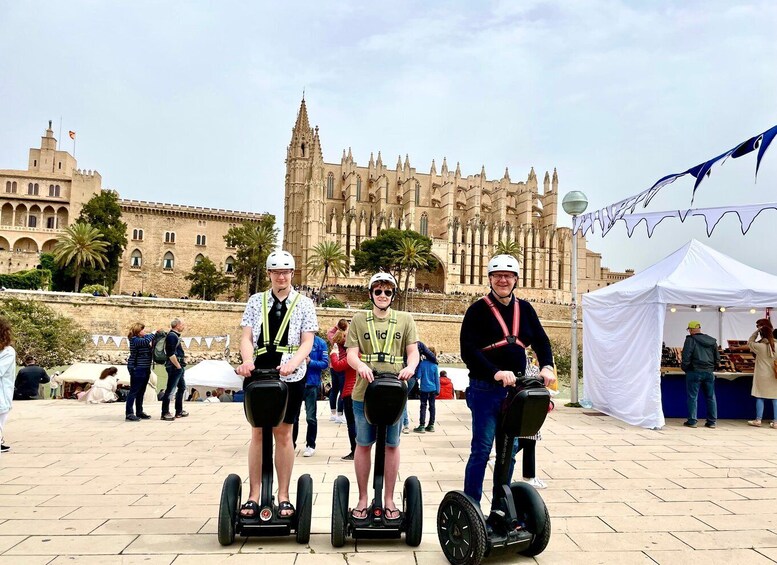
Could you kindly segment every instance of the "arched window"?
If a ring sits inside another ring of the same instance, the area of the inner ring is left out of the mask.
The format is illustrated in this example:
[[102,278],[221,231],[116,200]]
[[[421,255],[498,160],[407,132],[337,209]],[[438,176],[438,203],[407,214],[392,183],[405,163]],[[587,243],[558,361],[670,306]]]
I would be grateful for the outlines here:
[[13,193],[17,193],[17,182],[15,181],[12,182],[11,192]]
[[328,200],[329,199],[333,198],[334,190],[334,176],[331,172],[327,177],[327,187],[326,192]]
[[28,195],[32,195],[34,190],[34,186],[33,183],[29,183],[28,186]]
[[142,254],[140,250],[136,249],[131,253],[131,260],[130,264],[131,268],[140,268],[142,265]]
[[9,181],[7,181],[6,184],[6,191],[7,193],[11,193],[12,191],[12,183]]
[[39,194],[39,184],[37,183],[35,183],[33,187],[33,195],[38,196]]
[[28,227],[34,228],[37,227],[37,217],[33,215],[29,215],[28,218]]
[[228,274],[234,274],[234,259],[232,256],[228,256],[225,262],[225,273]]
[[423,213],[420,220],[420,231],[421,235],[426,236],[428,236],[428,217],[426,213]]
[[207,236],[198,234],[196,237],[196,245],[199,246],[205,246],[206,244],[206,237]]
[[418,205],[420,204],[420,191],[421,187],[419,182],[417,181],[416,180],[415,189],[415,204]]
[[173,270],[174,266],[174,255],[169,251],[164,255],[163,262],[163,270]]
[[356,189],[356,201],[359,202],[361,201],[361,195],[362,181],[360,176],[357,176]]
[[465,285],[466,281],[466,255],[464,250],[461,250],[460,255],[460,283]]
[[204,259],[204,257],[202,254],[198,254],[195,258],[194,263],[195,266],[200,264]]
[[55,185],[54,197],[60,197],[61,195],[60,189],[60,185]]
[[165,243],[175,243],[175,232],[165,232]]
[[55,187],[53,184],[49,186],[49,197],[54,197],[55,195]]

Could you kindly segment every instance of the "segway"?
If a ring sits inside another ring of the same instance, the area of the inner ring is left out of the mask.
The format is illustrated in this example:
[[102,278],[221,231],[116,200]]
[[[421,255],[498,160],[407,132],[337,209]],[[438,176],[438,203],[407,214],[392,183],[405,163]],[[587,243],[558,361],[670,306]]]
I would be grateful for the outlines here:
[[361,519],[353,517],[348,505],[350,483],[348,478],[341,475],[335,479],[333,492],[331,534],[331,542],[334,547],[343,547],[348,536],[358,539],[399,539],[404,532],[406,544],[413,547],[420,545],[422,536],[422,495],[420,482],[416,476],[410,476],[404,481],[402,510],[398,519],[390,520],[386,518],[383,503],[384,474],[387,427],[396,424],[402,416],[407,399],[407,383],[397,380],[397,375],[390,373],[375,373],[373,382],[369,384],[365,392],[364,405],[365,417],[368,423],[377,426],[377,443],[375,453],[373,486],[374,490],[374,497],[367,511],[366,517]]
[[262,428],[262,483],[259,510],[254,516],[246,517],[240,514],[242,482],[238,474],[230,474],[224,482],[220,502],[218,524],[218,541],[224,546],[232,544],[236,536],[286,536],[294,532],[298,543],[308,543],[310,538],[313,494],[313,482],[309,474],[300,476],[297,485],[296,509],[294,515],[287,517],[281,516],[273,495],[273,440],[272,429],[283,421],[288,399],[288,387],[279,377],[278,371],[274,369],[252,371],[251,376],[256,379],[245,388],[244,409],[246,418],[252,426]]
[[545,503],[534,487],[523,482],[509,483],[509,472],[515,438],[536,435],[546,418],[550,401],[549,393],[540,379],[519,377],[516,386],[511,388],[503,403],[501,415],[497,423],[496,436],[497,456],[494,471],[494,500],[488,520],[483,515],[479,503],[461,491],[447,492],[438,509],[437,520],[438,536],[443,552],[452,565],[477,565],[495,550],[511,550],[528,557],[540,554],[547,547],[551,533],[550,517]]

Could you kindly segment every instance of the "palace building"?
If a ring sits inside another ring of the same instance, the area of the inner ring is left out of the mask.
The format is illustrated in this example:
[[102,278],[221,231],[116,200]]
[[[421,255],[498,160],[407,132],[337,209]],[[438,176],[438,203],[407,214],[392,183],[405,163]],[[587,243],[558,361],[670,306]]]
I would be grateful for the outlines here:
[[[394,168],[384,164],[381,153],[371,154],[367,166],[357,164],[350,149],[344,150],[339,163],[325,163],[318,126],[311,128],[305,102],[303,98],[287,151],[285,187],[284,248],[293,254],[297,263],[294,284],[318,286],[321,276],[311,276],[306,265],[316,244],[325,241],[339,242],[348,255],[365,239],[374,237],[384,228],[412,229],[432,239],[432,251],[440,264],[435,272],[418,272],[412,282],[414,288],[438,292],[481,293],[487,282],[487,264],[499,241],[517,241],[522,250],[522,270],[518,284],[522,297],[567,303],[570,299],[570,270],[573,239],[570,228],[558,227],[559,179],[556,171],[545,173],[540,192],[537,174],[531,167],[525,181],[513,181],[506,167],[502,177],[489,180],[483,166],[478,174],[463,176],[459,163],[451,171],[445,157],[439,167],[433,159],[427,172],[420,172],[411,165],[409,157],[399,158]],[[587,249],[585,238],[578,238],[579,287],[581,294],[629,277],[633,272],[615,273],[601,266],[601,255]],[[330,281],[342,285],[365,284],[367,278],[352,273]]]
[[[227,274],[233,273],[235,250],[227,248],[223,237],[230,227],[245,222],[260,222],[264,214],[142,201],[119,199],[123,220],[128,226],[127,234],[128,244],[122,257],[119,278],[114,288],[113,293],[153,293],[161,297],[178,297],[189,294],[190,282],[184,279],[196,262],[207,256]],[[58,237],[79,215],[84,204],[102,190],[102,178],[97,171],[78,169],[76,159],[66,151],[58,150],[50,122],[38,148],[30,148],[27,170],[0,170],[0,273],[17,272],[38,266],[40,253],[52,251]]]

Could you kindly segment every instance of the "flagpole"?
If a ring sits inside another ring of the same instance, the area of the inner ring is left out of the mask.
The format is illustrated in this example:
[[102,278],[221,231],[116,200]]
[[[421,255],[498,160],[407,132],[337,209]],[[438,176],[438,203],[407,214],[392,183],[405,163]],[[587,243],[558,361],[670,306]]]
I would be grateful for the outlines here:
[[58,144],[61,144],[62,138],[62,115],[60,118],[60,124],[58,140]]

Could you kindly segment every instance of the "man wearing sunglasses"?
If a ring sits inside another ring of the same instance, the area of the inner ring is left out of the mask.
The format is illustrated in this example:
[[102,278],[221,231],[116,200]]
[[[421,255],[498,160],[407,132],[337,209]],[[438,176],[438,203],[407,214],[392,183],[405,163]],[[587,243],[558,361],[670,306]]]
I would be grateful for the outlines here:
[[[373,304],[372,311],[356,313],[350,325],[346,342],[348,364],[357,372],[358,377],[352,393],[353,410],[356,427],[356,446],[354,462],[359,492],[359,500],[352,512],[355,519],[366,519],[369,504],[367,487],[371,468],[371,450],[377,436],[377,427],[367,423],[364,413],[364,398],[368,383],[373,381],[373,370],[398,374],[398,379],[406,381],[414,375],[419,359],[417,332],[414,320],[409,313],[391,310],[391,305],[396,296],[397,282],[390,273],[379,272],[372,276],[369,283],[370,300]],[[384,478],[385,482],[384,504],[386,520],[397,520],[401,517],[393,498],[400,460],[399,449],[401,419],[387,430]],[[407,355],[407,365],[403,367],[403,355]]]
[[[533,307],[527,302],[513,295],[520,271],[518,261],[510,255],[498,255],[489,260],[488,269],[490,292],[468,308],[462,323],[460,341],[462,358],[469,370],[469,386],[466,391],[466,400],[472,414],[472,431],[471,452],[465,471],[464,492],[477,501],[481,500],[486,466],[495,437],[497,421],[508,387],[515,385],[518,373],[526,373],[526,347],[532,347],[542,368],[539,375],[547,385],[556,380],[553,368],[553,359],[550,342]],[[510,471],[512,476],[515,448]]]
[[[235,371],[244,378],[244,389],[251,381],[252,369],[278,369],[282,380],[287,384],[289,393],[285,415],[282,423],[272,430],[275,441],[275,467],[278,477],[278,497],[280,514],[284,517],[292,516],[295,510],[289,499],[289,487],[294,461],[294,451],[292,439],[293,423],[298,419],[305,389],[306,361],[313,347],[315,332],[319,329],[313,302],[293,289],[291,283],[295,266],[294,256],[284,250],[269,254],[265,265],[272,285],[267,291],[255,294],[249,299],[241,322],[242,330],[240,349],[243,362]],[[248,458],[250,490],[248,500],[240,510],[242,516],[250,518],[256,516],[259,510],[258,502],[260,498],[262,457],[262,428],[253,428]]]

